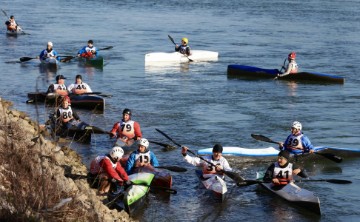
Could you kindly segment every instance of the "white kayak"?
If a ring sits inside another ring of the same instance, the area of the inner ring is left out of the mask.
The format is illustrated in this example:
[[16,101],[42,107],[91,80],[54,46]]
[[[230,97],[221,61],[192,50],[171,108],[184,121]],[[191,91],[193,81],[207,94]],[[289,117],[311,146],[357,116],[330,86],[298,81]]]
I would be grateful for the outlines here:
[[188,62],[191,60],[195,62],[206,61],[217,61],[218,59],[218,52],[202,50],[191,50],[191,55],[187,56],[178,52],[173,52],[169,53],[163,52],[157,52],[149,53],[145,55],[145,63],[160,62],[172,62],[181,63]]
[[310,191],[303,188],[301,188],[292,182],[283,187],[279,187],[275,186],[274,187],[272,183],[260,183],[261,187],[286,200],[301,207],[305,208],[315,213],[320,215],[321,214],[320,205],[320,201],[318,197],[314,195],[314,193]]
[[[273,147],[261,148],[253,148],[233,147],[223,147],[223,155],[232,156],[236,156],[247,157],[251,158],[258,159],[269,157],[275,157],[279,154],[279,149]],[[324,146],[316,146],[318,147],[314,147],[316,153],[323,155],[327,153],[330,153],[344,157],[355,157],[360,156],[360,149],[356,148],[344,148]],[[200,155],[207,155],[212,154],[212,148],[204,148],[206,149],[201,149],[196,152]],[[302,156],[301,153],[298,153],[297,156]]]
[[203,175],[202,171],[198,170],[196,170],[196,173],[199,178],[206,189],[212,191],[214,195],[215,198],[221,201],[223,201],[225,197],[225,193],[227,192],[227,187],[226,183],[220,176],[216,175],[212,175],[206,174],[206,176]]

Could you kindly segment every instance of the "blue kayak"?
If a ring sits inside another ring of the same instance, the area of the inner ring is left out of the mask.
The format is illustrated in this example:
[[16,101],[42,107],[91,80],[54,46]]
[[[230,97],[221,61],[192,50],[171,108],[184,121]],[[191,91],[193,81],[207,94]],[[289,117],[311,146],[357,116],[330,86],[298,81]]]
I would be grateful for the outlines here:
[[[241,65],[228,65],[227,74],[229,78],[235,78],[252,79],[265,78],[274,79],[280,71],[276,69],[265,69],[256,67]],[[295,74],[290,74],[283,77],[279,77],[278,80],[298,81],[307,82],[329,83],[336,84],[344,84],[345,80],[343,77],[335,75],[321,73],[313,72],[300,72]]]

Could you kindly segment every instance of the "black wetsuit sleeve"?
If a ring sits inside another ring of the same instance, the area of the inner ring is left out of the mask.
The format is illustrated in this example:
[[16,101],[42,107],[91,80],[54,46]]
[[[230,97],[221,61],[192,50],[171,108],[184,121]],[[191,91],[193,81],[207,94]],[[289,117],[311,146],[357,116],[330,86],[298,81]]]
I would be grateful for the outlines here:
[[263,179],[264,182],[271,182],[273,178],[273,174],[275,166],[275,164],[271,164],[273,165],[270,165],[266,171],[264,176]]

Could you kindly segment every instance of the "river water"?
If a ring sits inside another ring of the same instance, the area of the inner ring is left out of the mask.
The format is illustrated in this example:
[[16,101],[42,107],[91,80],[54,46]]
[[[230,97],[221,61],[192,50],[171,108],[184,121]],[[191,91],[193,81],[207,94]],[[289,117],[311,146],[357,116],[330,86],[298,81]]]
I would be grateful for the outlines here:
[[[41,123],[46,121],[49,110],[43,107],[25,103],[27,92],[44,91],[58,73],[67,76],[69,85],[76,74],[81,74],[93,90],[114,95],[106,100],[106,111],[101,115],[82,110],[77,110],[84,121],[110,131],[113,124],[121,118],[122,109],[127,108],[133,109],[133,119],[141,124],[144,137],[164,143],[171,143],[154,130],[158,128],[167,133],[177,141],[195,150],[209,147],[218,142],[225,146],[264,147],[271,145],[251,139],[250,133],[264,134],[275,140],[284,140],[289,133],[290,124],[295,120],[302,121],[304,131],[315,145],[359,148],[359,83],[358,71],[360,56],[360,3],[354,0],[330,1],[315,0],[297,1],[278,0],[240,1],[231,0],[141,1],[137,0],[119,1],[107,0],[89,1],[81,0],[68,2],[56,0],[39,2],[27,0],[3,0],[0,8],[13,15],[29,35],[7,37],[3,27],[0,42],[0,96],[14,103],[14,107],[27,113]],[[168,198],[150,193],[146,206],[135,217],[142,221],[285,221],[358,221],[359,213],[360,195],[357,188],[360,182],[359,159],[345,159],[340,165],[326,160],[317,160],[304,165],[312,178],[331,178],[353,180],[351,185],[339,185],[328,183],[303,183],[299,185],[316,193],[321,202],[322,216],[319,217],[258,190],[256,186],[238,188],[228,179],[229,193],[223,204],[212,200],[195,176],[194,167],[184,163],[179,150],[163,152],[159,146],[151,145],[162,165],[178,165],[188,168],[187,173],[173,173],[174,187],[179,193]],[[227,65],[238,64],[270,68],[280,68],[289,51],[297,51],[297,61],[301,70],[335,74],[346,77],[345,85],[308,84],[282,81],[262,80],[249,81],[228,78],[226,73]],[[114,46],[111,50],[101,51],[107,63],[103,69],[87,68],[78,65],[75,61],[61,65],[57,73],[41,70],[36,59],[22,64],[12,62],[24,56],[35,57],[45,48],[48,41],[53,41],[55,50],[64,55],[75,55],[78,49],[85,45],[88,39],[93,39],[98,48]],[[186,35],[192,48],[219,52],[218,62],[184,64],[152,67],[144,65],[144,54],[151,52],[171,52],[174,46],[167,38],[168,33],[178,42]],[[113,142],[106,135],[96,135],[90,145],[68,144],[81,154],[86,165],[94,156],[109,151]],[[263,171],[270,163],[246,163],[240,158],[229,158],[230,164],[246,178],[254,179],[256,171]]]

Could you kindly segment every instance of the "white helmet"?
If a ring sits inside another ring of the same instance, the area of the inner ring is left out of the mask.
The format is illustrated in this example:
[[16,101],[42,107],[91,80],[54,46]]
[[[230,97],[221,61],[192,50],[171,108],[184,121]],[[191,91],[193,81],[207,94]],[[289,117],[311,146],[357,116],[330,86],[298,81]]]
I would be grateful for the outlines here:
[[302,124],[300,122],[296,121],[294,121],[292,125],[292,128],[295,128],[299,130],[302,130]]
[[149,145],[149,144],[148,140],[144,138],[142,138],[141,140],[140,138],[139,145],[147,147],[145,148],[147,149]]
[[49,41],[47,44],[49,46],[53,46],[53,43]]
[[124,153],[123,149],[121,147],[117,146],[116,146],[114,147],[113,147],[110,153],[110,156],[115,160],[120,160],[122,157]]

